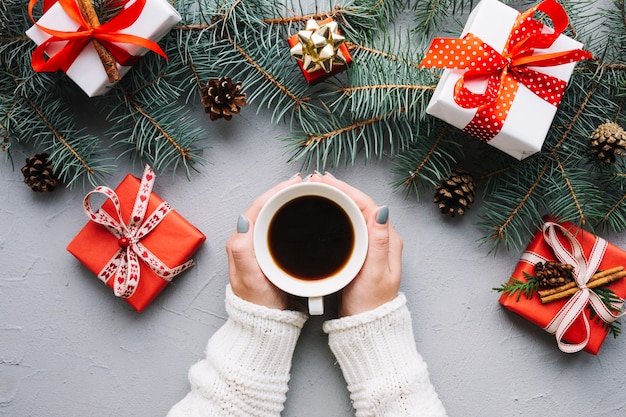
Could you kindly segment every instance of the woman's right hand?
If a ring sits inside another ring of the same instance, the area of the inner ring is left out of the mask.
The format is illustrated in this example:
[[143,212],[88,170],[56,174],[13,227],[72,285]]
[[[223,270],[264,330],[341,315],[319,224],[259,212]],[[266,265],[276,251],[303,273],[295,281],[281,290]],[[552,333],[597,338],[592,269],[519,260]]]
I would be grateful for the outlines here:
[[369,233],[369,245],[367,255],[363,267],[353,281],[343,289],[340,299],[339,312],[340,317],[358,314],[374,309],[385,303],[393,300],[398,294],[401,278],[403,241],[389,221],[389,209],[385,206],[379,207],[372,198],[355,188],[329,174],[321,176],[314,175],[311,180],[326,183],[340,189],[352,198],[360,208],[366,221]]

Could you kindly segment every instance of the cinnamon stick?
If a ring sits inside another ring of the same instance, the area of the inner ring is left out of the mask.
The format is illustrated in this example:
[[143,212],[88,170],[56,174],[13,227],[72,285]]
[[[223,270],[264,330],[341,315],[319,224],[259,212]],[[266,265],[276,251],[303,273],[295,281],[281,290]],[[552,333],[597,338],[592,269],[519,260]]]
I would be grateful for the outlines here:
[[[109,82],[112,83],[119,81],[122,77],[118,70],[116,61],[112,54],[96,39],[91,39],[92,42],[99,56],[108,77]],[[77,0],[77,3],[82,14],[85,19],[90,25],[92,27],[97,27],[101,25],[92,3],[91,0]]]
[[[596,274],[591,278],[587,284],[587,288],[591,289],[607,285],[620,279],[626,277],[626,272],[623,267],[619,267]],[[540,301],[545,304],[556,300],[566,298],[572,296],[579,290],[574,282],[572,287],[571,282],[565,285],[552,290],[558,290],[560,291],[545,290],[542,296],[542,292],[539,292]],[[549,294],[546,294],[545,291],[553,291]],[[609,271],[614,271],[611,273],[605,273]]]
[[[569,289],[577,287],[576,282],[573,281],[558,287],[542,290],[537,291],[540,297],[545,297],[554,294],[562,292]],[[612,268],[599,272],[595,274],[590,278],[589,282],[591,282],[624,270],[624,266],[618,266],[613,268]]]

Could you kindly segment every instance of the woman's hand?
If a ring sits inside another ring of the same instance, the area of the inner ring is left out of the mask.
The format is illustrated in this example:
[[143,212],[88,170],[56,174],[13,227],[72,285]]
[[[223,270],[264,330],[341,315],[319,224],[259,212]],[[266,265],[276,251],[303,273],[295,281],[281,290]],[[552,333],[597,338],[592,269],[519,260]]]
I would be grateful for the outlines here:
[[291,305],[291,297],[270,282],[263,273],[258,265],[254,251],[253,236],[254,224],[261,209],[268,199],[280,190],[288,186],[302,181],[301,177],[298,175],[277,185],[259,196],[245,212],[238,218],[236,231],[228,240],[226,244],[226,250],[228,257],[229,279],[234,293],[244,300],[271,308],[280,309],[288,309]]
[[379,207],[372,198],[355,188],[329,174],[321,176],[316,174],[310,180],[319,181],[337,187],[351,197],[356,203],[365,217],[369,233],[369,245],[366,259],[362,268],[353,281],[343,289],[340,299],[339,312],[340,317],[357,314],[374,309],[381,305],[394,299],[398,294],[401,279],[402,253],[403,244],[402,240],[389,221],[389,211],[387,207]]

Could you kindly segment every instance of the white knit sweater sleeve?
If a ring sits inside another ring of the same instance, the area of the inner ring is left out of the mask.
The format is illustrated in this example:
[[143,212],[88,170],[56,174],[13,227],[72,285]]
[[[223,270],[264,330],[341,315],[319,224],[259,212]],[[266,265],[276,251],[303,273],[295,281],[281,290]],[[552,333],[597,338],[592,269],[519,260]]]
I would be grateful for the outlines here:
[[395,299],[375,309],[361,314],[324,322],[324,331],[329,334],[329,345],[335,355],[347,382],[357,417],[446,417],[446,412],[430,380],[426,364],[416,349],[410,314],[404,294],[400,293]]
[[290,375],[291,362],[297,339],[307,317],[303,313],[266,308],[246,301],[236,296],[228,285],[226,292],[226,307],[229,317],[225,324],[210,338],[206,351],[206,358],[192,366],[189,372],[191,391],[169,411],[168,417],[278,417],[283,409]]

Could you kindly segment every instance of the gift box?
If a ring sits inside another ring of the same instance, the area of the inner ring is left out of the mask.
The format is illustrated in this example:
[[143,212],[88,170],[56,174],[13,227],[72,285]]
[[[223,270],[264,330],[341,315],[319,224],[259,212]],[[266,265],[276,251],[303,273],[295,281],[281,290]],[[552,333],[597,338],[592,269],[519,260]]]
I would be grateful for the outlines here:
[[[608,333],[608,324],[617,318],[616,313],[622,308],[623,300],[626,295],[626,279],[622,279],[626,272],[611,272],[626,266],[626,252],[601,238],[568,222],[557,223],[547,219],[542,228],[537,231],[521,257],[507,285],[516,281],[526,283],[535,276],[535,265],[540,262],[557,261],[563,264],[572,265],[577,274],[574,283],[555,289],[546,289],[537,286],[529,295],[523,291],[503,292],[499,300],[501,305],[555,335],[560,349],[565,352],[572,353],[582,350],[594,354],[598,353]],[[605,303],[599,300],[590,288],[600,287],[611,289],[617,298],[608,310]],[[599,276],[613,274],[613,279],[605,278],[603,282]]]
[[[71,40],[65,39],[66,35],[80,30],[85,31],[85,27],[79,23],[80,17],[74,14],[77,6],[72,0],[60,0],[49,7],[36,23],[26,33],[42,50],[35,49],[33,56],[33,66],[35,70],[44,72],[62,70],[90,97],[104,94],[118,81],[111,81],[93,42],[86,38]],[[127,2],[123,10],[109,22],[100,26],[111,32],[107,34],[121,41],[110,42],[108,48],[115,58],[119,58],[115,63],[121,77],[126,74],[137,60],[151,49],[165,56],[156,43],[181,19],[177,11],[165,0],[132,0]],[[38,0],[31,0],[32,5]]]
[[[468,133],[519,160],[540,151],[576,62],[591,57],[589,53],[581,50],[582,44],[560,33],[567,27],[568,18],[561,6],[553,0],[548,0],[521,14],[514,9],[496,0],[482,0],[470,14],[460,39],[435,39],[420,65],[423,68],[445,68],[426,110],[430,114]],[[537,11],[543,11],[553,20],[554,28],[549,28],[531,17]]]
[[352,58],[342,36],[340,35],[337,24],[331,17],[318,22],[312,19],[308,21],[304,30],[289,37],[288,42],[291,48],[291,55],[295,57],[306,80],[309,84],[315,84],[337,73],[344,71],[351,62]]
[[[127,176],[114,191],[106,187],[97,187],[85,197],[84,206],[90,220],[67,246],[67,250],[126,301],[138,312],[143,311],[167,285],[173,277],[192,266],[191,256],[195,253],[206,239],[205,235],[196,228],[152,191],[154,173],[147,167],[141,180],[131,175]],[[107,199],[96,213],[91,208],[90,197],[97,193],[103,193]]]

